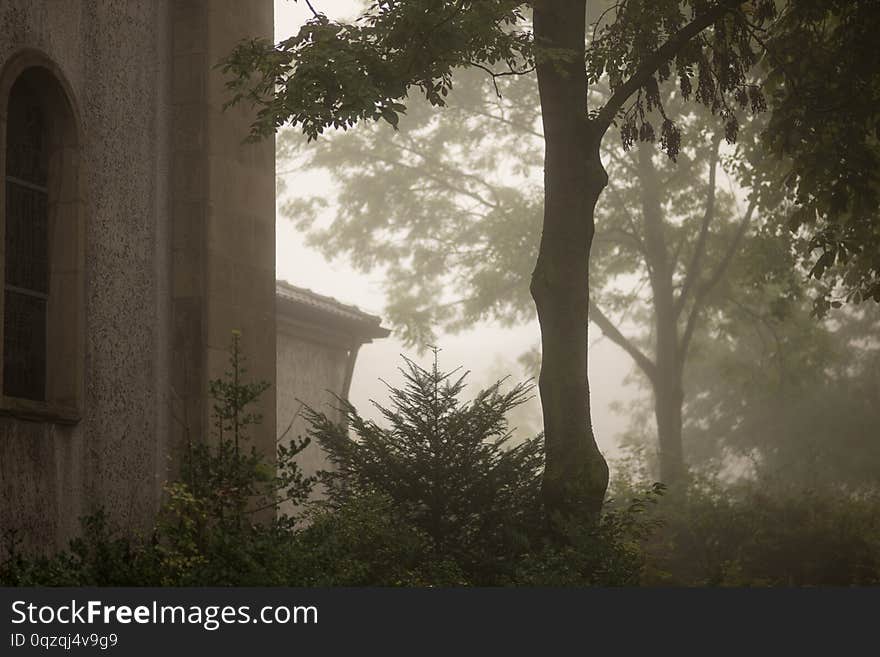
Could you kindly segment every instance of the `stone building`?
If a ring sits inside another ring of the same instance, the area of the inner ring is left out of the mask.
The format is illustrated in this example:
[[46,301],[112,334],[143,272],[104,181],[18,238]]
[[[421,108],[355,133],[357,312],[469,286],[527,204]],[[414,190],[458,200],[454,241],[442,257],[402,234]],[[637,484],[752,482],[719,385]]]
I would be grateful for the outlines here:
[[[273,0],[0,0],[0,272],[3,276],[0,331],[0,532],[16,526],[42,545],[62,544],[78,531],[78,518],[102,505],[117,524],[133,529],[147,527],[156,511],[162,486],[173,466],[175,449],[185,435],[204,436],[208,423],[207,382],[224,371],[231,331],[240,329],[250,377],[273,384],[261,401],[264,421],[252,437],[263,450],[272,454],[275,439],[276,325],[274,143],[243,144],[251,118],[246,107],[222,109],[226,94],[222,73],[214,66],[241,38],[273,35]],[[318,311],[296,320],[308,294],[290,295],[291,286],[280,285],[280,335],[296,336],[278,344],[284,358],[321,365],[321,385],[342,393],[358,336],[333,319],[309,353],[303,336],[323,321]],[[346,327],[371,326],[362,338],[379,337],[378,321],[365,316]],[[279,390],[282,399],[307,397],[315,391]],[[279,368],[279,382],[291,376]]]
[[[306,425],[300,413],[304,403],[320,408],[330,417],[341,420],[335,395],[347,399],[359,350],[362,345],[387,336],[390,332],[381,326],[379,317],[367,314],[352,306],[343,304],[336,300],[284,282],[279,282],[277,288],[277,434],[295,438],[306,433]],[[311,444],[298,456],[298,462],[307,476],[326,466],[324,455],[317,444]]]

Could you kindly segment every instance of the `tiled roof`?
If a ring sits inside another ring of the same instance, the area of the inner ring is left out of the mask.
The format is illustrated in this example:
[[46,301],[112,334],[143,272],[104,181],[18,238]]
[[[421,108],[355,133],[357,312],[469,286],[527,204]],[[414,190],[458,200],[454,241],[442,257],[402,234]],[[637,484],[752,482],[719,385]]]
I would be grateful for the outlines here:
[[280,279],[276,284],[276,298],[286,303],[280,307],[288,306],[295,314],[297,310],[303,311],[312,318],[339,326],[346,327],[357,333],[360,337],[369,338],[379,338],[386,337],[390,334],[389,330],[381,326],[381,317],[363,312],[354,305],[345,304],[334,298],[316,293],[311,290],[293,285]]

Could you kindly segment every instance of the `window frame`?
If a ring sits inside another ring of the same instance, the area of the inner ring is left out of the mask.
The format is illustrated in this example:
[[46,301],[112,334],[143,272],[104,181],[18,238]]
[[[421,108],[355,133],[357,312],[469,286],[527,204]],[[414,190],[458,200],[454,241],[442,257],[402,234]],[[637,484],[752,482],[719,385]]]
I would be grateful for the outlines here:
[[[84,392],[85,312],[85,189],[81,166],[80,127],[79,115],[69,85],[57,65],[42,52],[27,49],[11,57],[0,72],[0,219],[0,276],[2,280],[0,299],[0,414],[26,420],[59,424],[77,424],[82,417]],[[49,138],[48,221],[47,231],[49,270],[49,288],[46,313],[45,400],[34,400],[9,396],[2,390],[4,358],[5,279],[6,189],[7,120],[9,100],[13,84],[26,75],[29,85],[35,90],[45,111]]]

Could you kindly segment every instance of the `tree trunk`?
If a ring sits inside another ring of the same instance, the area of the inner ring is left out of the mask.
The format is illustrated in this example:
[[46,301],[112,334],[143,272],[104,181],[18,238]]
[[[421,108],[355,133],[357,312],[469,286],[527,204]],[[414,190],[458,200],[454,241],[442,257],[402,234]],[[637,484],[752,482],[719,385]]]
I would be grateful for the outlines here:
[[654,146],[640,143],[638,157],[642,211],[645,224],[645,255],[649,271],[655,315],[655,368],[652,380],[655,413],[658,435],[660,470],[660,481],[669,486],[675,486],[683,479],[685,472],[682,443],[682,407],[683,401],[681,355],[678,342],[678,320],[673,285],[673,265],[666,241],[666,227],[661,200],[660,180],[653,162]]
[[662,376],[658,367],[658,382],[654,385],[655,413],[658,435],[659,451],[660,481],[670,487],[674,487],[682,483],[686,478],[687,472],[683,457],[682,434],[682,414],[683,394],[680,378],[673,375],[666,377]]
[[534,4],[534,28],[537,47],[565,49],[571,56],[538,62],[537,73],[545,139],[545,206],[542,238],[531,285],[542,334],[542,364],[539,382],[545,432],[546,463],[542,490],[545,507],[551,522],[558,523],[574,519],[595,520],[600,513],[608,481],[608,467],[596,444],[591,424],[587,372],[587,338],[589,294],[589,253],[594,231],[594,207],[608,179],[599,157],[600,131],[587,118],[587,81],[584,63],[585,0],[546,0]]
[[660,469],[659,476],[661,482],[671,487],[676,486],[684,480],[686,471],[683,454],[682,435],[682,415],[683,395],[681,354],[678,343],[678,324],[673,303],[670,276],[668,295],[655,295],[656,367],[653,383],[655,414],[658,436]]

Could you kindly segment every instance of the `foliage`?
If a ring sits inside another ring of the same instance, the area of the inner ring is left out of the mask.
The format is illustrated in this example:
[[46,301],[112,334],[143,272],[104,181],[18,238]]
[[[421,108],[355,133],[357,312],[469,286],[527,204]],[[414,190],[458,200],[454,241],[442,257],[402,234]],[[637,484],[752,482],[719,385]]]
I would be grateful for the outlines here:
[[876,494],[856,495],[825,487],[789,489],[779,489],[769,480],[743,486],[723,487],[715,480],[699,481],[685,493],[658,508],[656,517],[662,526],[644,544],[645,557],[644,585],[715,586],[875,586],[880,582],[880,500]]
[[[316,12],[297,34],[275,45],[265,39],[242,42],[222,63],[234,104],[244,101],[259,108],[251,133],[256,138],[271,134],[284,124],[299,125],[311,141],[329,127],[346,129],[361,121],[385,121],[396,128],[401,113],[406,112],[409,88],[415,88],[432,106],[444,106],[455,69],[477,68],[497,77],[529,73],[538,62],[563,65],[571,60],[572,53],[535,39],[528,22],[527,2],[512,0],[453,1],[449,0],[384,0],[373,2],[354,23],[335,22]],[[650,120],[652,113],[661,117],[660,139],[663,150],[674,159],[681,144],[680,126],[666,113],[658,88],[674,75],[686,101],[692,98],[723,118],[728,139],[733,142],[739,129],[734,106],[760,112],[765,106],[761,90],[747,78],[761,51],[751,28],[764,25],[777,15],[773,0],[756,0],[745,11],[738,1],[686,2],[633,0],[609,4],[594,22],[585,66],[590,84],[606,80],[612,96],[607,103],[591,111],[590,117],[606,127],[617,121],[625,148],[637,141],[655,142],[657,132]]]
[[717,468],[726,463],[739,463],[739,475],[787,481],[790,486],[817,486],[853,490],[876,487],[876,473],[880,463],[880,449],[873,431],[880,421],[877,393],[880,382],[880,345],[876,342],[878,314],[874,308],[840,310],[818,325],[810,315],[806,297],[783,304],[760,304],[749,298],[723,322],[717,322],[694,359],[688,384],[696,393],[686,411],[685,438],[695,462]]
[[[383,118],[396,127],[408,88],[419,88],[432,105],[443,104],[455,68],[477,67],[496,79],[535,66],[541,89],[542,117],[547,130],[546,195],[544,224],[531,289],[540,318],[544,359],[541,379],[548,447],[545,501],[568,513],[578,508],[600,508],[608,473],[581,401],[589,395],[585,351],[590,250],[593,233],[593,210],[608,179],[597,151],[610,125],[618,125],[625,150],[637,142],[656,142],[672,160],[682,152],[681,122],[668,115],[660,85],[676,77],[681,99],[693,99],[723,119],[725,139],[733,144],[741,127],[735,108],[756,114],[768,108],[763,92],[752,73],[762,55],[776,67],[767,86],[777,92],[769,136],[786,135],[776,150],[797,160],[789,182],[794,181],[795,226],[807,223],[796,215],[807,205],[807,215],[852,213],[857,218],[821,228],[808,242],[806,251],[824,250],[810,272],[817,277],[856,254],[860,265],[847,268],[848,300],[876,292],[875,183],[858,178],[876,145],[873,67],[852,67],[859,73],[833,92],[842,103],[850,102],[851,140],[856,147],[850,163],[841,157],[843,173],[857,181],[856,205],[847,204],[847,177],[824,176],[830,190],[813,193],[811,175],[829,172],[816,152],[840,142],[834,129],[807,148],[791,149],[789,137],[817,120],[791,102],[793,89],[820,70],[818,88],[839,75],[839,63],[855,45],[870,46],[871,27],[878,16],[868,2],[836,3],[828,10],[808,0],[777,3],[772,0],[696,2],[648,2],[633,0],[613,3],[592,23],[592,37],[583,30],[585,3],[534,3],[533,37],[516,2],[374,2],[354,25],[335,24],[318,13],[296,37],[275,47],[267,43],[242,45],[225,62],[235,102],[245,99],[261,109],[253,128],[255,136],[270,134],[289,120],[313,139],[327,127],[349,127],[359,121]],[[668,472],[680,471],[681,361],[660,363],[661,355],[672,361],[687,351],[700,303],[714,284],[713,276],[695,294],[682,336],[670,322],[657,322],[658,357],[653,378],[647,360],[630,341],[620,340],[656,385],[658,429]],[[648,265],[653,291],[675,287],[664,248],[663,257]],[[688,271],[672,309],[666,292],[657,314],[679,316],[695,280]],[[810,56],[823,65],[792,73],[806,41],[818,46]],[[586,88],[606,83],[610,95],[596,105]],[[433,42],[427,26],[447,36],[446,42]],[[430,269],[441,271],[442,258],[429,257]],[[859,90],[868,98],[864,104],[851,102]],[[829,307],[826,292],[818,311]],[[577,389],[570,399],[560,391]],[[697,264],[701,248],[690,261]],[[505,62],[506,72],[494,67]]]
[[763,136],[763,149],[754,157],[755,177],[762,182],[768,207],[778,207],[780,217],[800,239],[800,252],[814,277],[823,283],[814,308],[821,315],[845,301],[880,300],[880,145],[878,139],[880,128],[880,54],[875,43],[880,24],[880,13],[872,0],[791,0],[771,31],[763,36],[768,54],[763,63],[771,117]]
[[452,84],[452,69],[473,64],[504,62],[515,69],[531,49],[527,33],[515,27],[524,18],[516,0],[481,0],[477,2],[455,2],[383,0],[371,3],[367,12],[355,23],[347,24],[330,21],[324,14],[316,14],[296,34],[275,46],[265,39],[241,43],[224,62],[223,71],[233,75],[229,85],[235,94],[232,103],[245,99],[260,108],[253,130],[255,139],[272,133],[287,121],[300,125],[309,139],[314,139],[327,128],[347,128],[362,120],[381,120],[396,126],[410,87],[417,88],[432,105],[442,106]]
[[310,433],[326,451],[333,468],[320,474],[333,508],[344,509],[353,501],[378,494],[389,499],[399,517],[425,535],[435,553],[454,560],[472,581],[490,577],[526,544],[540,526],[540,480],[543,458],[540,436],[512,446],[505,413],[527,400],[531,387],[520,383],[507,392],[501,392],[502,381],[478,393],[470,403],[460,401],[466,375],[440,371],[435,348],[433,368],[426,370],[406,358],[403,373],[406,382],[403,388],[390,388],[391,409],[376,405],[387,422],[388,429],[361,417],[351,404],[341,401],[345,421],[340,425],[314,410],[306,414],[312,426]]
[[245,382],[246,370],[237,332],[233,332],[230,350],[230,369],[222,377],[208,384],[214,403],[214,435],[206,440],[189,442],[183,449],[179,480],[166,483],[162,505],[150,538],[121,534],[109,524],[102,510],[82,519],[83,535],[71,541],[68,549],[51,558],[27,559],[11,544],[5,567],[0,570],[0,580],[18,584],[89,585],[235,585],[283,583],[289,548],[288,531],[296,520],[277,513],[282,502],[303,503],[313,487],[313,480],[304,476],[294,458],[309,442],[297,439],[278,446],[276,461],[272,463],[251,444],[248,429],[262,418],[249,409],[269,385],[263,382]]
[[81,520],[82,535],[70,541],[68,549],[50,557],[29,555],[19,550],[12,536],[7,536],[6,559],[0,563],[0,586],[121,586],[132,585],[155,586],[160,584],[157,572],[159,567],[158,556],[150,545],[138,540],[122,537],[112,530],[104,513],[100,511]]
[[[336,586],[465,586],[469,585],[554,586],[684,585],[707,586],[877,585],[880,581],[880,500],[877,491],[821,487],[780,487],[768,478],[749,484],[725,485],[718,478],[696,480],[690,487],[665,494],[658,484],[648,489],[634,477],[618,479],[616,494],[595,525],[569,524],[562,542],[544,532],[536,500],[541,453],[529,443],[509,448],[502,410],[528,393],[522,385],[502,394],[499,383],[466,404],[459,400],[464,376],[439,371],[436,361],[430,371],[408,362],[409,385],[396,393],[397,406],[386,410],[389,430],[364,421],[350,407],[346,409],[355,439],[313,411],[313,433],[330,444],[339,470],[323,475],[330,488],[329,501],[308,507],[304,524],[287,520],[251,522],[252,492],[266,487],[265,464],[240,454],[236,466],[210,452],[219,473],[204,467],[188,471],[191,478],[206,474],[219,482],[236,481],[247,501],[236,499],[233,489],[218,498],[202,493],[202,482],[171,483],[154,535],[147,539],[120,534],[100,512],[83,520],[83,535],[71,542],[68,549],[51,557],[34,557],[17,550],[13,535],[7,535],[7,552],[0,564],[0,584],[19,586],[233,585]],[[246,421],[240,425],[239,448],[244,444]]]
[[209,382],[209,392],[214,401],[213,409],[215,434],[213,440],[189,444],[183,456],[181,471],[181,484],[198,502],[210,522],[239,528],[252,522],[253,516],[269,510],[277,513],[283,503],[302,504],[308,496],[315,481],[304,476],[295,461],[295,456],[309,445],[308,439],[277,440],[276,463],[266,463],[265,458],[249,440],[248,427],[262,422],[261,415],[248,411],[249,407],[269,388],[268,382],[243,382],[247,370],[240,349],[240,334],[234,330],[230,350],[229,368],[222,378]]
[[566,528],[566,542],[544,542],[534,554],[525,555],[520,559],[512,584],[539,586],[639,586],[646,563],[642,545],[661,525],[647,513],[650,507],[656,505],[664,491],[662,484],[653,484],[645,494],[632,496],[628,504],[620,505],[614,499],[607,502],[599,522],[594,526],[573,524]]
[[303,504],[315,483],[312,478],[305,477],[295,461],[295,456],[308,445],[308,440],[295,440],[277,445],[276,463],[268,463],[266,458],[250,441],[247,428],[261,422],[261,415],[249,411],[250,407],[269,386],[264,382],[245,382],[247,370],[240,349],[240,334],[234,330],[230,350],[230,369],[220,378],[210,382],[209,390],[214,401],[213,409],[215,433],[212,440],[188,444],[183,456],[179,481],[166,486],[166,498],[157,520],[157,550],[162,556],[164,567],[171,571],[171,581],[210,581],[216,583],[234,583],[273,565],[260,556],[264,541],[295,520],[280,514],[282,503]]
[[[422,344],[433,339],[433,327],[455,330],[488,318],[508,324],[524,323],[534,318],[528,283],[539,245],[541,192],[535,183],[541,174],[543,146],[538,100],[533,78],[519,77],[498,83],[504,98],[494,96],[485,78],[466,72],[459,75],[445,112],[437,113],[423,103],[413,102],[399,132],[391,135],[377,126],[362,126],[306,146],[291,130],[281,134],[282,151],[298,169],[321,167],[331,173],[338,198],[330,225],[318,222],[326,205],[319,196],[289,202],[284,210],[326,255],[345,253],[364,271],[381,266],[389,303],[385,314],[409,343]],[[607,336],[628,353],[654,388],[674,388],[685,368],[692,334],[703,324],[706,312],[724,312],[731,302],[715,294],[733,260],[750,247],[758,211],[736,207],[734,194],[721,184],[736,155],[718,157],[721,138],[710,112],[683,104],[670,83],[660,88],[666,107],[682,118],[692,136],[672,163],[649,143],[623,154],[613,145],[602,148],[610,185],[595,212],[596,234],[590,256],[591,318]],[[604,92],[594,88],[592,95],[599,103]]]
[[597,118],[614,111],[625,150],[637,142],[656,142],[658,131],[651,117],[652,113],[660,120],[660,147],[671,159],[677,157],[681,144],[681,126],[666,111],[661,85],[672,78],[677,82],[681,98],[698,102],[723,119],[726,139],[734,144],[739,130],[738,108],[756,114],[767,108],[761,88],[750,79],[750,70],[758,60],[761,51],[760,42],[753,39],[751,25],[764,25],[776,16],[775,2],[761,0],[748,4],[748,15],[740,3],[654,2],[615,2],[594,24],[593,38],[587,52],[587,72],[589,81],[594,84],[607,77],[611,97],[607,105],[594,113]]
[[[456,331],[488,318],[510,326],[532,320],[534,311],[528,288],[540,237],[543,139],[536,85],[532,76],[521,76],[496,82],[504,97],[498,99],[482,72],[461,72],[441,114],[414,99],[396,134],[369,124],[330,136],[306,147],[296,133],[288,129],[279,135],[280,156],[293,170],[324,169],[332,176],[336,196],[329,225],[319,221],[328,204],[324,197],[300,195],[284,204],[284,213],[308,234],[309,243],[329,257],[344,253],[363,272],[382,268],[388,305],[384,314],[407,343],[419,346],[432,342],[437,326]],[[598,306],[614,320],[635,305],[650,304],[650,298],[634,292],[647,278],[651,264],[645,251],[647,224],[642,198],[644,187],[657,187],[663,204],[661,221],[675,280],[679,285],[689,275],[708,279],[721,262],[739,224],[730,194],[708,181],[714,129],[708,112],[686,108],[668,83],[660,88],[666,103],[680,115],[692,134],[673,164],[654,157],[653,172],[639,172],[637,152],[622,153],[612,144],[602,148],[610,183],[603,202],[596,208],[596,236],[591,254],[591,292]],[[697,244],[705,213],[709,212],[709,237]],[[596,88],[592,95],[599,103],[608,93]],[[698,246],[707,251],[690,267]],[[706,208],[710,186],[714,206]],[[619,284],[636,277],[636,285]]]
[[310,513],[308,525],[295,537],[296,553],[291,567],[293,580],[302,586],[462,586],[470,583],[452,556],[436,550],[429,536],[399,513],[394,503],[386,496],[375,494],[366,496],[350,496],[345,506],[337,508],[315,507]]
[[364,440],[358,445],[328,419],[312,410],[313,433],[328,445],[339,470],[322,475],[331,492],[326,502],[307,505],[299,518],[257,517],[265,500],[302,502],[312,483],[301,476],[294,461],[279,459],[280,474],[270,478],[271,468],[259,454],[248,449],[247,428],[259,419],[246,411],[266,386],[243,382],[243,359],[233,338],[230,373],[210,386],[215,399],[216,441],[202,449],[192,445],[178,481],[169,483],[159,516],[149,539],[120,533],[101,512],[83,519],[83,535],[70,542],[68,549],[50,557],[23,554],[11,534],[6,537],[6,556],[0,563],[0,581],[3,585],[102,586],[284,585],[289,586],[459,586],[479,584],[537,584],[541,582],[625,584],[634,580],[629,523],[612,513],[599,529],[572,528],[584,553],[574,567],[543,538],[538,489],[542,457],[538,438],[511,447],[504,412],[527,398],[529,388],[522,384],[502,393],[500,381],[468,403],[460,402],[464,376],[440,372],[436,362],[428,372],[407,361],[410,387],[395,392],[399,407],[385,412],[393,428],[387,432],[359,418],[353,408],[346,406],[350,423]]
[[360,271],[381,269],[388,304],[383,314],[407,344],[422,347],[433,342],[435,329],[457,330],[487,318],[511,325],[532,319],[534,311],[528,288],[540,235],[541,191],[535,180],[540,175],[543,149],[536,89],[533,76],[510,77],[497,82],[505,97],[496,97],[482,72],[462,71],[447,99],[446,109],[438,114],[428,103],[412,100],[395,133],[367,123],[347,132],[330,135],[310,145],[291,129],[278,134],[279,156],[292,170],[323,169],[330,173],[336,193],[332,203],[333,221],[327,225],[319,221],[328,204],[326,197],[301,194],[284,205],[284,212],[308,237],[309,243],[329,257],[344,253]]

